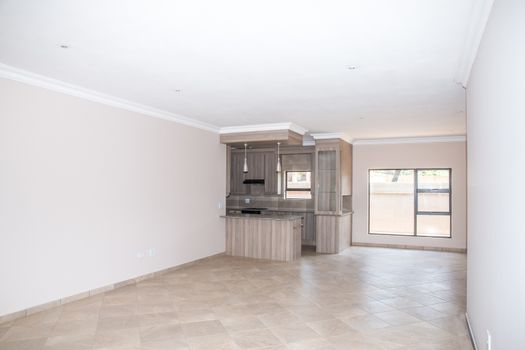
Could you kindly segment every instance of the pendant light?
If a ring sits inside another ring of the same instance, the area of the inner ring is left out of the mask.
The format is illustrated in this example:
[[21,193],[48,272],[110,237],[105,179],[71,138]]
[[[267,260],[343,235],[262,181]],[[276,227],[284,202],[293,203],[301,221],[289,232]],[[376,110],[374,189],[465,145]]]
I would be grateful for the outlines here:
[[247,143],[244,144],[245,148],[245,155],[244,160],[243,173],[248,173],[247,156]]
[[280,155],[280,142],[277,142],[278,147],[277,154],[277,159],[276,172],[279,173],[281,172],[281,168]]

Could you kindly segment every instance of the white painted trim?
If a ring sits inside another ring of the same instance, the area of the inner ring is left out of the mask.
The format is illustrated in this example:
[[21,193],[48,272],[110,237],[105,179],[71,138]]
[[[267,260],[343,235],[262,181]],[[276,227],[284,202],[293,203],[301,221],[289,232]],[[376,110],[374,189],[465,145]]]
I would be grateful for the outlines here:
[[467,86],[471,70],[474,63],[481,40],[490,15],[494,0],[478,0],[473,2],[473,7],[471,13],[467,35],[463,47],[463,51],[455,78],[456,82],[460,83],[465,87]]
[[469,317],[468,313],[466,311],[465,316],[467,325],[469,333],[470,338],[473,346],[474,350],[477,350],[478,349],[475,338],[474,337],[474,333],[473,333]]
[[222,134],[236,133],[249,132],[268,131],[283,130],[290,130],[299,134],[304,135],[308,130],[296,124],[289,122],[285,123],[258,124],[248,125],[244,125],[224,127],[220,128],[219,133]]
[[314,140],[336,139],[341,139],[346,141],[350,143],[352,143],[352,138],[349,137],[343,133],[337,133],[333,132],[335,133],[313,133],[309,134],[314,138]]
[[369,145],[392,144],[399,144],[422,143],[449,142],[466,142],[466,136],[462,135],[457,135],[453,136],[440,136],[418,137],[395,138],[373,139],[365,139],[355,140],[352,145]]
[[0,78],[8,79],[43,88],[57,92],[122,109],[157,118],[168,120],[189,126],[217,133],[219,131],[219,127],[184,116],[151,107],[95,91],[37,74],[0,63]]
[[303,140],[303,146],[315,146],[315,140]]

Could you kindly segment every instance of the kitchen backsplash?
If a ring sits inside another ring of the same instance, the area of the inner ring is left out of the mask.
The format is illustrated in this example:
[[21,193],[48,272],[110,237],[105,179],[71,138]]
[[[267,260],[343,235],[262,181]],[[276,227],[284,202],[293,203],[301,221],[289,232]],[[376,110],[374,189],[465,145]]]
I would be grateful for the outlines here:
[[[267,208],[270,210],[314,210],[314,199],[285,199],[281,196],[264,196],[242,195],[230,195],[226,200],[226,205],[227,209],[250,208]],[[245,199],[249,199],[249,203],[246,203]]]

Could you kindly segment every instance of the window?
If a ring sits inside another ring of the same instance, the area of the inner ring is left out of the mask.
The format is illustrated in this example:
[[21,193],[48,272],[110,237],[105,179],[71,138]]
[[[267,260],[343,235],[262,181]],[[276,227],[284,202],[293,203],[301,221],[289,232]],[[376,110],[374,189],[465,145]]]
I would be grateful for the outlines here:
[[376,170],[369,170],[369,234],[384,234],[414,236],[443,237],[451,237],[451,169],[380,169]]
[[307,171],[287,171],[285,175],[286,179],[285,198],[298,199],[311,199],[311,172]]

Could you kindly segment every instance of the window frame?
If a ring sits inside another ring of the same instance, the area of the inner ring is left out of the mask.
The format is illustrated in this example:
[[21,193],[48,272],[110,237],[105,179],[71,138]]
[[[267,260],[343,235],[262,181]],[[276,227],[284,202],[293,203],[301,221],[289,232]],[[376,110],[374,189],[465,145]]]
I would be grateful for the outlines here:
[[[453,235],[452,228],[452,168],[434,167],[432,168],[380,168],[368,169],[368,176],[367,180],[368,184],[368,210],[367,214],[368,218],[368,235],[392,236],[407,237],[432,238],[438,238],[451,239]],[[408,234],[382,233],[370,232],[370,222],[371,218],[370,211],[370,190],[371,186],[370,181],[370,176],[372,171],[382,171],[382,170],[386,171],[407,170],[412,170],[414,173],[414,219],[414,232],[412,235]],[[418,216],[426,216],[424,215],[433,216],[450,216],[450,221],[449,236],[417,235],[417,222]],[[449,178],[449,189],[418,189],[418,175],[419,171],[423,171],[426,170],[447,170]],[[418,204],[418,198],[420,193],[449,193],[449,207],[447,212],[441,211],[419,211]]]
[[[313,197],[311,178],[312,178],[312,171],[296,170],[286,170],[288,171],[284,171],[284,191],[283,196],[284,194],[284,199],[297,200],[305,200],[312,199]],[[310,173],[310,187],[308,188],[288,188],[288,184],[287,177],[288,173],[300,173],[298,172]],[[310,193],[310,198],[292,198],[288,197],[287,193],[289,192],[293,192],[295,191],[300,192],[309,191]]]

